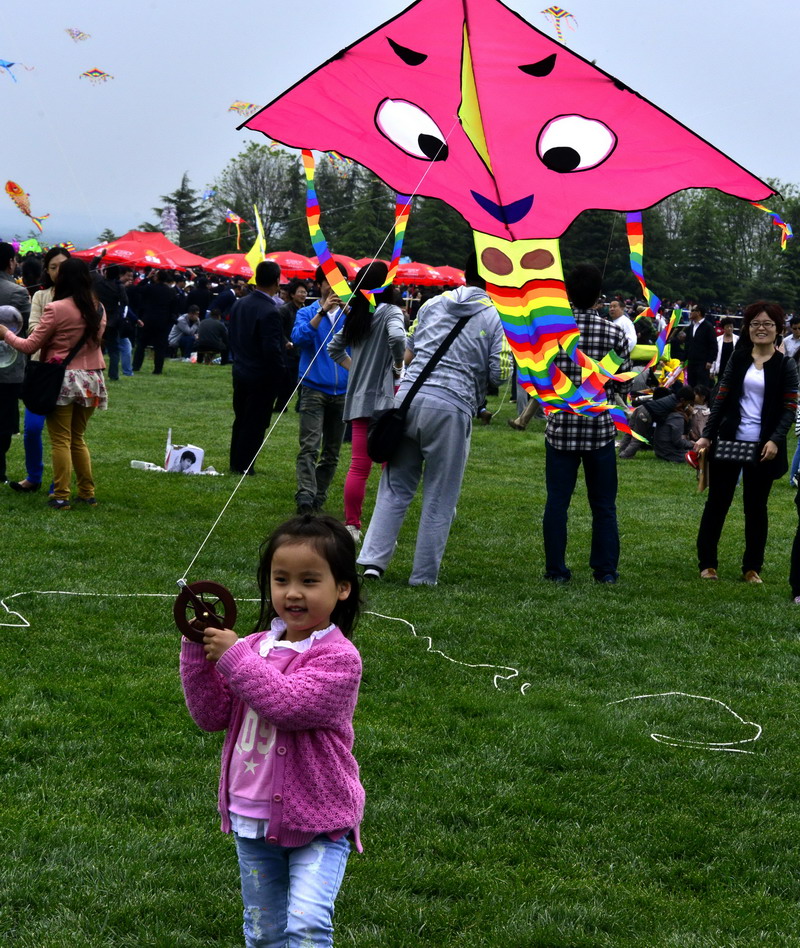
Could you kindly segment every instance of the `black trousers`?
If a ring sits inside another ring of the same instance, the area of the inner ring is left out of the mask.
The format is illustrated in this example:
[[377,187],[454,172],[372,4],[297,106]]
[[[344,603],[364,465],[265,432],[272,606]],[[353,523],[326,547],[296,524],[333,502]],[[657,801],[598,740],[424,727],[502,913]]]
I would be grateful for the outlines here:
[[701,519],[697,540],[699,570],[718,567],[717,549],[727,514],[734,496],[740,472],[742,477],[745,530],[745,548],[742,560],[742,573],[754,570],[759,573],[762,568],[768,533],[768,499],[773,484],[772,465],[759,463],[743,464],[710,460],[709,465],[709,482],[708,495]]
[[161,374],[168,347],[169,326],[147,325],[139,328],[132,366],[134,371],[140,371],[144,361],[145,349],[149,346],[153,347],[154,359],[154,374]]
[[270,423],[277,391],[274,382],[261,379],[249,379],[233,374],[233,401],[234,419],[232,428],[230,452],[230,467],[233,472],[244,473],[255,458],[262,444],[267,428]]

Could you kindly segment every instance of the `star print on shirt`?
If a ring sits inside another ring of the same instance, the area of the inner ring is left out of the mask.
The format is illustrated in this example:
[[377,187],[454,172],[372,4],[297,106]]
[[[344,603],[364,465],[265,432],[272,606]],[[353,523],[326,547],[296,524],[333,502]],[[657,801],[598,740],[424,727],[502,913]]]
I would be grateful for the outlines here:
[[251,773],[255,774],[255,770],[260,764],[252,760],[247,760],[249,761],[244,761],[245,771]]

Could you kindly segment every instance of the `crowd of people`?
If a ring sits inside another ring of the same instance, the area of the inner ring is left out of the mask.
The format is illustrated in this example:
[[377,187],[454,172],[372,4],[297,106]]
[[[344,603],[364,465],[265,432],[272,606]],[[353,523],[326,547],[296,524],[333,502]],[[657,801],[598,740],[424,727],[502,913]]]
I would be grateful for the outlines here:
[[[379,578],[389,565],[407,508],[422,480],[423,509],[411,584],[436,584],[463,476],[473,420],[484,417],[486,393],[498,384],[504,342],[500,322],[473,259],[467,262],[466,286],[423,295],[415,288],[386,287],[387,267],[376,261],[361,275],[376,292],[372,300],[357,292],[345,307],[319,269],[314,280],[282,282],[280,267],[268,261],[259,265],[252,281],[156,270],[137,273],[125,267],[83,263],[58,246],[37,259],[17,260],[10,245],[0,243],[0,305],[15,307],[21,325],[0,324],[6,346],[49,362],[69,361],[56,408],[45,416],[24,410],[25,477],[9,484],[20,493],[40,490],[44,477],[42,431],[46,423],[54,459],[49,504],[64,511],[73,503],[96,504],[90,457],[84,435],[91,413],[107,406],[106,384],[142,371],[150,348],[154,375],[163,373],[167,358],[231,363],[233,416],[229,471],[250,477],[274,412],[288,409],[295,393],[299,425],[295,502],[297,514],[316,514],[325,508],[345,438],[352,446],[343,499],[345,527],[357,544],[362,542],[364,496],[373,464],[367,447],[371,419],[404,400],[419,375],[422,380],[405,406],[406,426],[395,456],[383,467],[375,506],[358,558],[368,577]],[[788,464],[785,436],[795,419],[797,360],[800,355],[800,318],[787,318],[775,304],[757,303],[734,316],[715,317],[695,303],[669,338],[675,373],[642,370],[632,381],[609,383],[606,394],[628,410],[631,433],[618,441],[610,415],[548,414],[545,429],[545,481],[548,494],[542,518],[546,578],[567,583],[567,516],[579,469],[582,465],[594,522],[590,566],[597,582],[618,581],[619,543],[616,516],[617,458],[628,462],[645,448],[671,464],[707,457],[708,498],[698,537],[698,564],[703,579],[717,578],[717,544],[737,484],[742,480],[746,527],[745,580],[759,584],[767,533],[767,503],[772,483],[787,472],[796,486],[800,448]],[[636,347],[651,344],[666,318],[640,319],[636,301],[602,298],[599,272],[589,265],[575,268],[566,283],[585,353],[597,359],[614,350],[620,358],[620,374],[636,368]],[[0,480],[6,480],[5,458],[13,434],[18,432],[23,358],[0,369]],[[542,412],[538,401],[519,388],[519,416],[507,423],[520,432]],[[719,442],[758,446],[757,459],[725,459]],[[578,384],[580,369],[562,352],[558,367]],[[447,333],[466,316],[466,328],[451,339]],[[77,497],[71,498],[72,472],[77,476]]]

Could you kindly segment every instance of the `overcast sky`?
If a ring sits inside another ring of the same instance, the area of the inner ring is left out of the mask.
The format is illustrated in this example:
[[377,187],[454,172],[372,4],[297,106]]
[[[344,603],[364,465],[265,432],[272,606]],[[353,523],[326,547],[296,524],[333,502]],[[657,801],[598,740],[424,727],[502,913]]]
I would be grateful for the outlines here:
[[[33,214],[50,214],[42,239],[52,243],[67,239],[86,246],[106,227],[120,233],[150,219],[159,196],[175,190],[186,170],[193,186],[202,190],[250,140],[265,140],[259,133],[235,130],[241,118],[227,109],[235,99],[264,104],[333,54],[404,8],[403,0],[259,0],[143,0],[131,5],[100,0],[40,0],[36,5],[6,11],[0,39],[0,58],[34,68],[13,67],[17,82],[0,69],[0,104],[3,110],[0,184],[11,178],[29,193]],[[800,182],[800,136],[795,47],[800,31],[800,4],[795,0],[709,0],[569,0],[567,7],[577,18],[577,30],[564,32],[568,47],[615,75],[758,176]],[[4,193],[0,197],[0,238],[30,236],[32,227]],[[555,32],[541,12],[542,0],[511,0],[506,4],[552,37]],[[97,67],[115,78],[95,86],[79,73]],[[65,31],[71,26],[91,35],[76,44]]]

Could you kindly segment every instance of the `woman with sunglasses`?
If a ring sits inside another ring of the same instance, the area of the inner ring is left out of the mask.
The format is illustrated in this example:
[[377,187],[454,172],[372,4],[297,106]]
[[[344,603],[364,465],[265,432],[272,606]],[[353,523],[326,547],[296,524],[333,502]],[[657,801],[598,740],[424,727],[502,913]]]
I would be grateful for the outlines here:
[[[758,302],[746,307],[740,340],[729,360],[715,396],[703,435],[695,444],[695,450],[711,449],[709,465],[709,490],[698,533],[697,546],[701,579],[717,580],[717,550],[720,537],[741,473],[745,526],[745,548],[742,561],[742,577],[745,582],[759,584],[768,532],[767,504],[773,482],[788,470],[786,435],[794,419],[797,405],[798,373],[796,362],[776,349],[776,338],[784,324],[784,311],[775,303]],[[739,442],[733,453],[749,451],[753,460],[723,460],[721,456],[727,446],[719,442]]]

